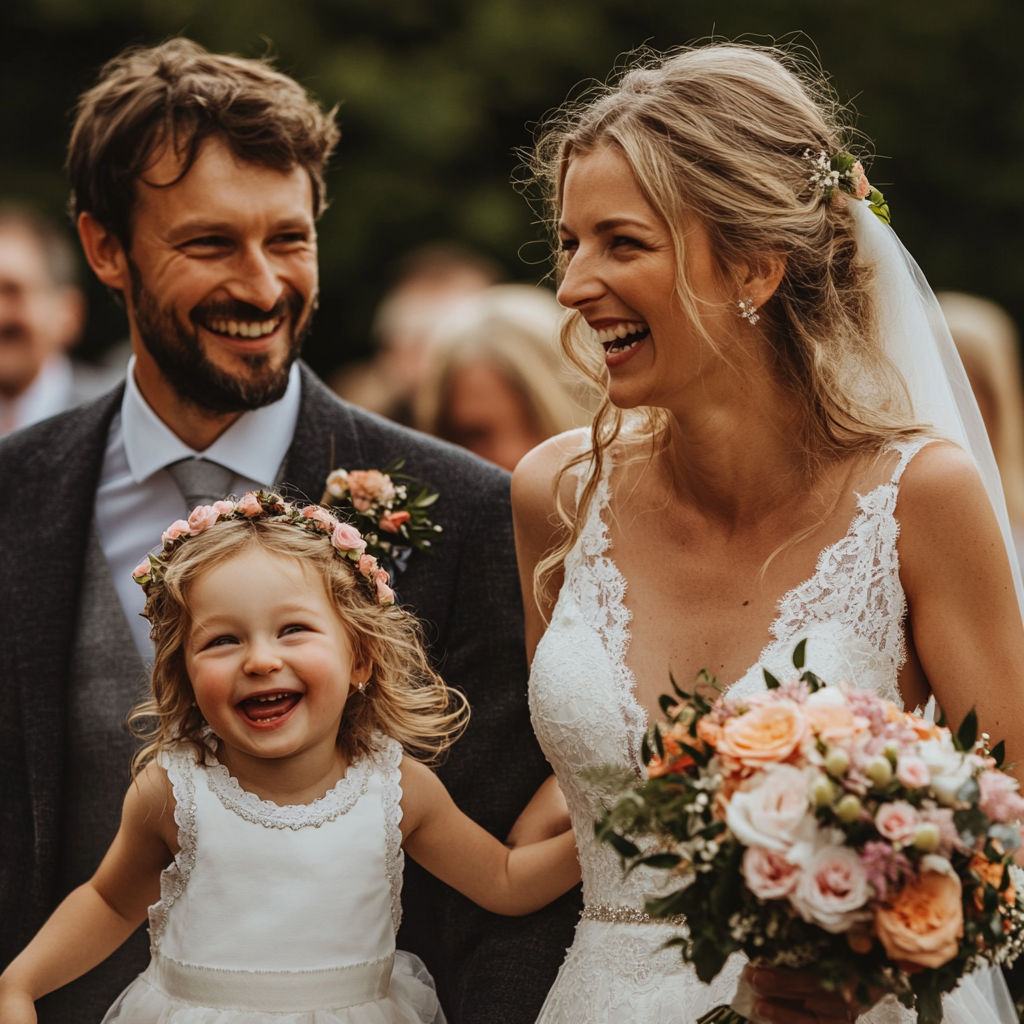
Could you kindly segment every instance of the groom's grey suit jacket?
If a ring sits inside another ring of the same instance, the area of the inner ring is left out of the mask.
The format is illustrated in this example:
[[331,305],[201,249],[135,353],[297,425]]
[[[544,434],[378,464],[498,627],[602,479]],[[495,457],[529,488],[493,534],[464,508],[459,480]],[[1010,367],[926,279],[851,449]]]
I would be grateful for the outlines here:
[[[0,969],[20,951],[65,894],[69,794],[88,788],[89,779],[69,779],[69,716],[74,703],[72,651],[82,651],[93,638],[75,638],[85,589],[97,593],[84,566],[96,562],[93,509],[110,422],[121,405],[122,387],[96,401],[19,432],[0,442]],[[520,590],[515,562],[507,474],[460,450],[397,426],[339,401],[303,366],[301,408],[282,478],[287,493],[319,500],[327,473],[334,468],[378,468],[405,456],[405,471],[441,492],[432,516],[445,530],[433,558],[417,552],[395,584],[402,604],[424,619],[433,654],[447,682],[465,692],[473,709],[470,725],[439,773],[460,808],[502,839],[549,769],[536,743],[529,720]],[[574,893],[526,919],[491,916],[407,861],[400,946],[421,955],[435,976],[452,1024],[527,1024],[534,1020],[571,940],[580,902]],[[145,964],[145,946],[136,935],[136,952],[112,972],[98,973],[83,1002],[104,1008]],[[121,751],[111,771],[128,771]],[[124,615],[118,603],[110,615]]]

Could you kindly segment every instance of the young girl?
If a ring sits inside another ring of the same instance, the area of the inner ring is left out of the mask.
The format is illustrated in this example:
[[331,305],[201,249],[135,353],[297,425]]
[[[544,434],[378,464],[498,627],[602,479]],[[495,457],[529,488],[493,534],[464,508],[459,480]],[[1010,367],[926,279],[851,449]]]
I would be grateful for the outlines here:
[[404,850],[436,876],[492,912],[519,916],[539,909],[580,880],[573,834],[542,810],[542,796],[532,801],[516,829],[561,833],[511,850],[461,813],[425,763],[445,751],[466,723],[466,703],[429,668],[416,619],[394,606],[387,575],[368,554],[359,532],[316,505],[298,509],[273,495],[248,493],[240,502],[201,507],[163,533],[163,548],[134,571],[144,588],[156,651],[152,701],[133,712],[133,720],[155,719],[126,798],[120,830],[93,879],[71,893],[0,979],[0,1023],[35,1022],[34,1000],[92,969],[125,941],[149,913],[152,963],[121,995],[104,1020],[138,1024],[416,1024],[444,1020],[429,976],[419,959],[396,950]]

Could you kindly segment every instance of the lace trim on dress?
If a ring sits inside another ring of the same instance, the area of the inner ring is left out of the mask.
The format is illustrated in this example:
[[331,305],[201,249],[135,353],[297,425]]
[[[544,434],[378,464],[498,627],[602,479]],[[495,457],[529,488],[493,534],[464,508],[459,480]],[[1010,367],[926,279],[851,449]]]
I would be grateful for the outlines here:
[[193,770],[194,753],[189,749],[162,753],[157,762],[165,769],[175,802],[174,819],[178,827],[179,852],[168,867],[160,875],[160,900],[149,908],[149,923],[151,954],[156,957],[164,933],[170,908],[185,890],[190,875],[195,863],[196,847],[196,812]]
[[[636,700],[634,675],[625,662],[630,638],[629,625],[633,614],[625,604],[626,581],[613,560],[606,555],[612,544],[603,514],[610,502],[610,474],[614,463],[606,449],[604,467],[577,543],[565,558],[566,576],[563,586],[568,587],[587,620],[596,627],[614,674],[616,694],[625,726],[625,747],[622,751],[623,760],[641,775],[640,751],[643,736],[647,728],[647,714]],[[578,505],[585,484],[588,465],[584,463],[577,468],[578,478],[576,499]]]
[[402,849],[402,835],[400,827],[403,816],[401,805],[402,796],[400,763],[404,752],[400,743],[393,738],[381,736],[376,761],[382,780],[382,800],[386,845],[386,872],[391,888],[391,914],[396,935],[402,920],[401,898],[404,870],[404,853]]
[[243,789],[235,777],[209,753],[206,757],[206,775],[209,787],[225,807],[249,822],[271,828],[289,828],[295,830],[307,827],[319,827],[348,812],[366,791],[373,768],[372,758],[365,757],[351,764],[340,781],[323,796],[308,804],[282,805],[261,799],[256,795]]

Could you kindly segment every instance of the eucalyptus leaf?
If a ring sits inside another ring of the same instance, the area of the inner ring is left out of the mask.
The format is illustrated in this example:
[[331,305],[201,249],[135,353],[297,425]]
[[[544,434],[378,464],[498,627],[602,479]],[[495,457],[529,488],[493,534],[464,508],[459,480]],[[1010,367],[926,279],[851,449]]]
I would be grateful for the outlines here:
[[779,688],[780,684],[776,677],[770,673],[767,669],[763,669],[763,673],[766,686],[769,690]]
[[803,669],[805,662],[805,654],[807,641],[805,637],[798,643],[793,653],[792,660],[794,667],[798,670]]
[[972,707],[965,717],[957,732],[957,737],[960,747],[963,751],[970,751],[973,747],[977,739],[978,725],[976,710]]

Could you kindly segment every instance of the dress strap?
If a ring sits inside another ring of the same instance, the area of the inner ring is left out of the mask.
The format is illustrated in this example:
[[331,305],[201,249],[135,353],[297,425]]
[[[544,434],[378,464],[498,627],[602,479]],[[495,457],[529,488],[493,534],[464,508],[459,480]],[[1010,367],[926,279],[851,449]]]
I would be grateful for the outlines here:
[[900,458],[889,482],[897,487],[906,468],[919,451],[936,439],[924,437],[894,443],[890,448],[900,454]]
[[400,743],[392,738],[378,735],[374,761],[382,781],[382,801],[386,846],[386,858],[385,867],[391,890],[391,911],[394,929],[397,934],[402,918],[401,896],[404,871],[404,853],[402,849],[402,836],[400,826],[403,816],[401,804],[402,794],[400,765],[404,752]]

